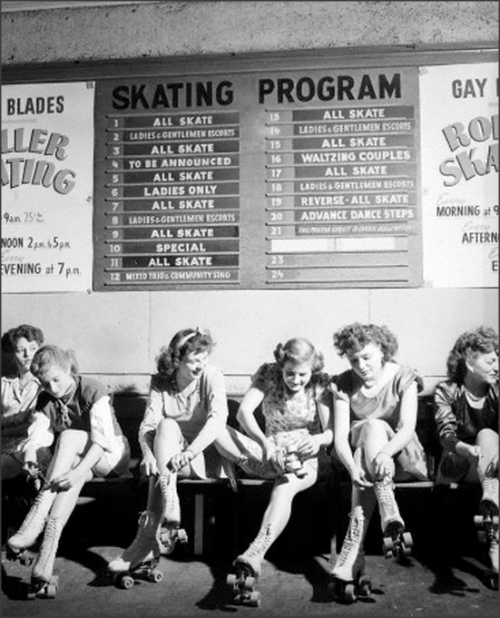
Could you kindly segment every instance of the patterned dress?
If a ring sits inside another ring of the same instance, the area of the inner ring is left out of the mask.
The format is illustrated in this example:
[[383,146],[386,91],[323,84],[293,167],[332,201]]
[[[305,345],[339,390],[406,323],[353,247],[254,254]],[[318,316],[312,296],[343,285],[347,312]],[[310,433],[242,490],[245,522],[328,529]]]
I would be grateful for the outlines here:
[[[314,376],[304,390],[295,394],[288,392],[282,378],[282,371],[275,362],[261,365],[252,379],[252,387],[262,391],[264,395],[261,406],[264,419],[264,434],[272,442],[281,456],[293,451],[306,437],[324,432],[317,410],[318,404],[323,403],[331,408],[331,397],[328,391],[328,375],[323,373]],[[239,447],[253,462],[249,463],[245,458],[237,464],[248,474],[266,478],[276,478],[284,473],[271,462],[266,461],[261,447],[255,440],[236,430],[230,428],[230,433]],[[307,460],[306,464],[317,470],[318,457]]]

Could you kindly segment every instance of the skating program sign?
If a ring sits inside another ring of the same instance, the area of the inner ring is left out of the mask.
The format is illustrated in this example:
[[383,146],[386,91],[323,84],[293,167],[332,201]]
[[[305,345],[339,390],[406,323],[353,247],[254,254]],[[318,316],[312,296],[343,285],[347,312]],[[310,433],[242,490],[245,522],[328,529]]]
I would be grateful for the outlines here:
[[184,288],[188,286],[209,286],[221,288],[380,287],[417,286],[421,284],[421,224],[418,186],[419,156],[418,67],[354,68],[340,70],[331,65],[321,69],[244,71],[162,77],[115,79],[97,83],[96,114],[95,290]]
[[92,287],[92,254],[93,141],[94,83],[83,83],[4,85],[2,91],[2,293],[82,291]]

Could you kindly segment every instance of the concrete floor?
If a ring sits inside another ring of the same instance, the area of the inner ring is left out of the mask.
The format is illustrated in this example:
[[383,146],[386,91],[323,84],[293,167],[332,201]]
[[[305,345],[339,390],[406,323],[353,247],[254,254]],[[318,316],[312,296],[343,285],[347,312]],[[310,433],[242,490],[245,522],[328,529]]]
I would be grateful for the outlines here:
[[184,524],[190,536],[187,546],[178,546],[171,556],[161,558],[160,568],[165,574],[161,583],[140,581],[130,590],[118,589],[105,573],[108,561],[118,555],[134,539],[138,513],[147,501],[144,493],[106,486],[101,495],[77,507],[64,530],[55,564],[55,574],[59,575],[59,589],[55,599],[25,600],[31,569],[2,558],[2,588],[0,609],[3,618],[36,618],[40,616],[76,618],[220,617],[229,613],[289,618],[316,616],[358,616],[475,617],[487,618],[498,615],[498,592],[488,589],[483,582],[486,560],[472,523],[478,500],[477,492],[456,492],[402,491],[398,494],[403,516],[415,542],[413,554],[404,564],[382,557],[380,523],[375,516],[370,526],[366,544],[366,571],[372,581],[372,595],[350,605],[341,605],[331,600],[327,588],[330,551],[338,551],[347,524],[348,492],[335,493],[335,500],[329,502],[327,487],[297,497],[289,524],[268,553],[257,588],[263,594],[260,608],[232,605],[226,578],[233,560],[255,536],[269,497],[269,488],[241,490],[236,499],[228,489],[214,488],[214,495],[207,495],[205,540],[203,556],[195,556],[193,498],[189,492],[181,495]]
[[336,615],[343,616],[419,616],[488,617],[498,616],[498,593],[486,588],[480,579],[485,566],[475,557],[462,557],[449,566],[431,567],[412,557],[403,565],[379,555],[367,555],[366,570],[372,581],[372,595],[351,605],[341,605],[332,601],[327,594],[328,555],[321,555],[294,561],[278,558],[264,561],[263,571],[257,587],[261,591],[262,599],[260,608],[232,605],[225,579],[230,563],[213,561],[194,560],[186,556],[162,557],[159,565],[165,577],[159,584],[139,580],[131,590],[118,589],[104,574],[107,560],[119,554],[120,548],[99,546],[66,551],[56,559],[55,574],[59,575],[59,588],[55,599],[24,600],[31,569],[16,563],[3,561],[1,611],[4,618],[49,616],[53,618],[66,617],[131,618],[161,616],[190,617],[217,617],[233,613],[289,618]]

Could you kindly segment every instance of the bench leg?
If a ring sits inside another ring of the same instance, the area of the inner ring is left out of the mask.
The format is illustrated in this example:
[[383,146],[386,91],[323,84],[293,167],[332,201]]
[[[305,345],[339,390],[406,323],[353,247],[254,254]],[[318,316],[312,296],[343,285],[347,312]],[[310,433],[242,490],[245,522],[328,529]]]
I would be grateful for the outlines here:
[[204,510],[204,497],[203,493],[195,493],[194,518],[194,555],[199,556],[203,554],[204,547],[203,546]]

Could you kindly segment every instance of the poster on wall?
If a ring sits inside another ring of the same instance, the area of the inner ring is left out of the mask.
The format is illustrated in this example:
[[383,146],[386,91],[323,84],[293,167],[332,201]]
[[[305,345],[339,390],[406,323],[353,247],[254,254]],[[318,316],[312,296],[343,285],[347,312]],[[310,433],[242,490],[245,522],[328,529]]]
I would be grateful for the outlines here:
[[418,190],[419,166],[418,67],[335,68],[331,66],[283,68],[267,60],[265,69],[256,66],[245,72],[227,69],[200,77],[195,66],[192,75],[126,78],[96,82],[95,268],[94,289],[101,291],[143,289],[180,289],[190,286],[265,289],[355,287],[418,287],[422,281],[420,204]]
[[494,63],[482,63],[424,67],[420,68],[420,89],[423,246],[424,276],[425,284],[431,287],[480,288],[498,287],[498,65]]
[[91,289],[92,277],[93,243],[92,239],[94,116],[94,82],[12,85],[2,86],[2,293],[63,292],[85,291]]

